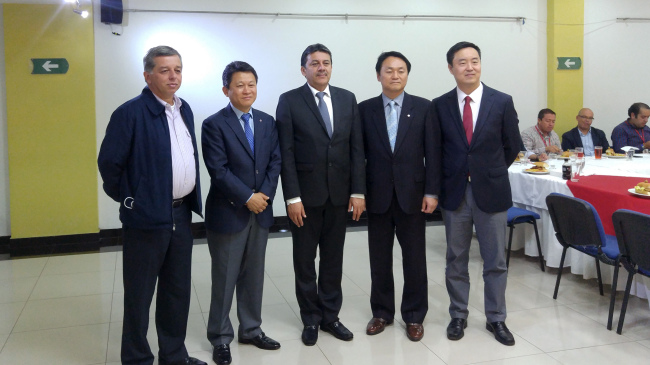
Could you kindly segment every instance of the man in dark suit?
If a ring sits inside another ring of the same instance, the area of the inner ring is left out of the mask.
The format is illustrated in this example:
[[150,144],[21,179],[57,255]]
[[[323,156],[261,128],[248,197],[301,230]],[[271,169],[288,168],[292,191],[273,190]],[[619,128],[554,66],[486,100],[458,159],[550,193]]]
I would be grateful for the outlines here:
[[609,144],[605,134],[602,130],[596,128],[591,126],[594,119],[594,113],[588,108],[581,109],[576,117],[577,123],[577,127],[574,128],[562,135],[562,149],[565,150],[573,149],[577,147],[583,147],[584,153],[587,156],[594,156],[594,146],[601,146],[605,152],[609,147]]
[[230,364],[232,360],[229,345],[235,336],[229,315],[235,289],[237,287],[237,315],[239,320],[238,341],[245,344],[252,344],[262,349],[273,350],[280,348],[280,344],[267,336],[260,328],[265,256],[269,228],[273,223],[272,202],[276,191],[281,165],[278,137],[274,119],[267,114],[252,107],[257,95],[257,73],[247,62],[235,61],[227,65],[223,73],[223,92],[230,100],[229,105],[205,120],[202,129],[203,158],[211,179],[211,185],[206,204],[206,217],[205,222],[209,247],[212,260],[212,293],[207,330],[207,336],[214,348],[213,359],[218,364]]
[[382,94],[359,104],[359,111],[363,125],[365,155],[367,160],[366,169],[368,224],[368,239],[372,282],[370,299],[373,316],[366,328],[367,335],[374,335],[382,332],[386,326],[393,323],[395,311],[395,292],[393,276],[393,243],[396,234],[402,250],[404,279],[404,285],[401,304],[401,315],[406,324],[406,336],[413,341],[420,341],[424,332],[422,324],[428,309],[425,234],[425,213],[432,213],[438,203],[435,179],[440,178],[431,163],[434,159],[433,154],[440,151],[433,143],[431,119],[426,117],[430,101],[404,92],[412,65],[405,56],[398,52],[384,52],[378,58],[375,69],[382,88]]
[[121,364],[153,364],[154,358],[147,340],[150,306],[157,283],[156,311],[155,318],[159,349],[158,365],[178,364],[205,365],[203,361],[189,357],[184,344],[186,333],[191,291],[191,265],[193,240],[191,230],[192,212],[201,214],[201,204],[199,171],[193,116],[189,103],[175,95],[181,84],[183,67],[180,54],[172,47],[158,46],[149,50],[144,58],[144,78],[147,84],[141,95],[123,104],[112,114],[98,155],[98,166],[105,192],[120,205],[120,219],[123,225],[123,262],[124,310],[121,349]]
[[505,324],[506,314],[505,294],[507,278],[507,269],[505,261],[505,239],[507,211],[512,205],[511,193],[508,175],[508,167],[515,159],[522,143],[518,127],[518,119],[511,96],[485,86],[480,82],[481,68],[480,49],[474,43],[460,42],[450,48],[447,54],[448,69],[458,83],[455,89],[433,100],[430,114],[434,124],[434,145],[441,145],[442,149],[440,168],[442,175],[440,199],[446,231],[447,245],[446,285],[450,298],[450,315],[452,319],[447,329],[447,335],[450,340],[458,340],[463,337],[468,315],[469,278],[468,269],[469,253],[472,236],[472,226],[475,227],[481,254],[484,262],[483,268],[486,329],[493,333],[498,341],[506,345],[514,345],[514,338]]
[[[303,323],[302,342],[309,346],[316,343],[318,336],[318,326],[341,340],[351,340],[354,336],[339,320],[338,316],[342,302],[341,286],[343,253],[347,214],[353,208],[352,218],[358,220],[365,208],[365,185],[363,139],[355,95],[346,90],[329,85],[332,67],[331,51],[321,43],[307,46],[301,57],[301,71],[307,80],[305,85],[280,95],[276,113],[282,158],[282,182],[293,239],[293,256],[297,298]],[[318,248],[320,256],[318,279],[316,273],[314,261]]]

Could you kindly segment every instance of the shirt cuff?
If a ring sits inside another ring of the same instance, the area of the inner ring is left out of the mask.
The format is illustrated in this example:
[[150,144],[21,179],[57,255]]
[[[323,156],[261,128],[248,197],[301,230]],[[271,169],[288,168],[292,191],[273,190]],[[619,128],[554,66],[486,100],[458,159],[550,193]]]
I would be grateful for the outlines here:
[[301,202],[301,198],[299,197],[294,197],[296,198],[287,199],[286,202],[287,206],[296,203]]
[[247,204],[249,200],[250,202],[250,200],[254,194],[253,192],[247,200],[246,202]]
[[351,196],[349,197],[353,198],[364,199],[365,201],[365,197],[364,194],[351,194]]
[[428,194],[423,195],[428,198],[432,198],[438,200],[438,196],[436,195]]

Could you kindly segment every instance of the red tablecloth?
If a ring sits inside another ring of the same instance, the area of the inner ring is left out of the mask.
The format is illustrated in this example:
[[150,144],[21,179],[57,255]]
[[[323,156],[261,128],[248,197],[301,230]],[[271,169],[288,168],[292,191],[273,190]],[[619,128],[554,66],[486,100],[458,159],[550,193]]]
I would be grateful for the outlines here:
[[[619,209],[628,209],[646,214],[650,214],[650,198],[646,198],[633,195],[628,192],[628,189],[632,188],[638,183],[647,178],[592,175],[594,176],[580,176],[578,182],[573,182],[569,180],[567,184],[573,195],[578,198],[588,201],[595,207],[601,219],[606,234],[615,235],[614,229],[611,217],[614,212]],[[650,181],[650,177],[646,180]]]

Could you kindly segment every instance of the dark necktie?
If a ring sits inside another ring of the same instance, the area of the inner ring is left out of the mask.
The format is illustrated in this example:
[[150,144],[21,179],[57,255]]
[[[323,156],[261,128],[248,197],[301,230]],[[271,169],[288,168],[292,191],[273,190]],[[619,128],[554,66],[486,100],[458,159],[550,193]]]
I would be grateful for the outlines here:
[[323,119],[329,137],[331,138],[332,136],[332,126],[329,114],[326,103],[324,102],[323,98],[325,94],[324,92],[320,92],[316,93],[316,95],[319,101],[318,108],[318,109]]
[[252,116],[248,113],[244,113],[241,117],[244,122],[244,129],[246,138],[253,153],[254,155],[254,139],[253,132],[250,126],[249,121],[250,117]]
[[463,126],[465,130],[468,145],[471,144],[473,133],[473,118],[472,111],[470,105],[471,100],[470,96],[465,96],[465,102],[463,112]]

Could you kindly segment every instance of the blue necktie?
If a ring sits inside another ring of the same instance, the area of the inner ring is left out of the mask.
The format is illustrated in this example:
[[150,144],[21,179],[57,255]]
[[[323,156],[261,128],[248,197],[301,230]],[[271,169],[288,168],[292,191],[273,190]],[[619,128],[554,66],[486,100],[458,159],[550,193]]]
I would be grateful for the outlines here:
[[394,151],[395,144],[398,124],[397,110],[395,107],[396,104],[394,100],[390,100],[389,103],[390,109],[386,118],[387,127],[390,145],[391,147],[391,151],[395,152]]
[[324,92],[319,92],[315,94],[319,100],[318,108],[321,115],[325,124],[326,129],[329,137],[331,138],[332,136],[332,125],[331,123],[329,114],[326,103],[324,102],[323,98],[325,94]]
[[249,113],[244,113],[241,117],[244,122],[244,129],[246,137],[246,138],[253,153],[254,155],[254,139],[253,132],[249,124],[249,120],[251,116]]

